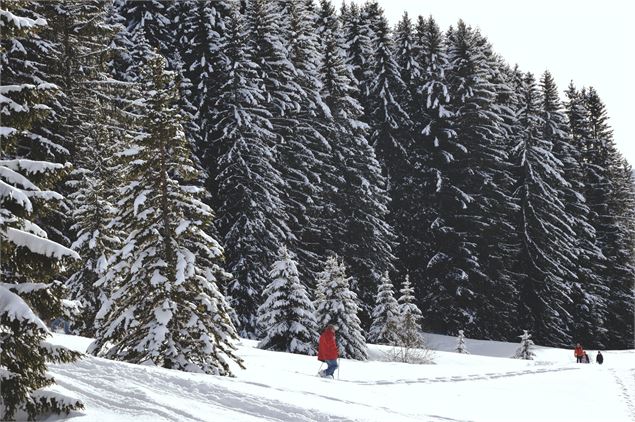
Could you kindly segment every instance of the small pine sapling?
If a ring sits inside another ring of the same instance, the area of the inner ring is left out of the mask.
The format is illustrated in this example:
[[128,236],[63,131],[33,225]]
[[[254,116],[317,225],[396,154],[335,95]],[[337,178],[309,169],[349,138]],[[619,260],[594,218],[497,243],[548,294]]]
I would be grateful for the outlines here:
[[524,335],[518,336],[522,339],[520,345],[515,354],[512,358],[518,359],[531,360],[535,357],[535,353],[533,351],[534,342],[531,339],[531,334],[529,334],[527,330],[524,330]]
[[466,347],[465,340],[464,332],[463,330],[459,330],[459,334],[456,349],[457,353],[466,354],[470,354]]

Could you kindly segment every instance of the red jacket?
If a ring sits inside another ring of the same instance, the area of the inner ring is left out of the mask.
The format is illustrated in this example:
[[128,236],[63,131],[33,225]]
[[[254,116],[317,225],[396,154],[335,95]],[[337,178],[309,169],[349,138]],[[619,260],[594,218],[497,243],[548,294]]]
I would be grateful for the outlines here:
[[580,357],[584,355],[584,352],[582,347],[576,347],[574,351],[574,356],[576,357]]
[[338,351],[333,331],[329,330],[325,330],[321,335],[319,339],[318,360],[322,361],[331,360],[336,360],[338,357]]

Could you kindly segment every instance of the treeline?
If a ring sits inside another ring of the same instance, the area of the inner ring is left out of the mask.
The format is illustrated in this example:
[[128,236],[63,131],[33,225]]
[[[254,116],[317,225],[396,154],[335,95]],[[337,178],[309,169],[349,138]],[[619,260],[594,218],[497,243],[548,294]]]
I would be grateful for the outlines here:
[[[631,167],[615,147],[604,104],[595,89],[569,86],[563,102],[549,72],[537,77],[507,64],[478,30],[461,21],[445,31],[430,17],[404,18],[392,29],[377,3],[344,4],[339,11],[327,0],[178,1],[63,1],[4,0],[0,3],[2,84],[0,90],[2,155],[0,178],[2,256],[0,377],[21,388],[2,390],[4,403],[30,402],[29,413],[77,406],[56,398],[36,399],[37,389],[53,381],[45,376],[45,362],[76,357],[48,345],[40,318],[50,319],[63,314],[62,297],[74,298],[81,305],[74,316],[76,332],[97,338],[91,352],[107,357],[180,369],[228,375],[231,361],[241,364],[231,343],[238,335],[262,339],[258,322],[272,268],[283,245],[297,257],[299,280],[312,300],[319,299],[319,274],[327,257],[338,255],[347,269],[362,329],[370,329],[375,297],[387,271],[400,287],[408,275],[424,331],[510,341],[526,328],[540,345],[566,346],[578,341],[595,348],[632,348],[635,266],[635,190]],[[18,338],[30,346],[17,353],[3,346]],[[6,418],[18,408],[7,407]]]

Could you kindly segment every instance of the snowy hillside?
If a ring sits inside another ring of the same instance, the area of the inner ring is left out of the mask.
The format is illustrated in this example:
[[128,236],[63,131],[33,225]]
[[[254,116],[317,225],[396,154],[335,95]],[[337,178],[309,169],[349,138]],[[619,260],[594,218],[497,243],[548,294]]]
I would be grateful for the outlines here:
[[[392,422],[413,421],[506,421],[585,421],[622,422],[635,421],[635,351],[606,351],[604,364],[575,364],[571,350],[538,348],[536,361],[523,361],[504,358],[515,352],[516,344],[467,340],[467,347],[471,355],[452,353],[457,339],[444,336],[428,336],[427,340],[435,349],[435,365],[415,365],[381,362],[383,347],[370,346],[371,360],[366,362],[342,360],[339,381],[316,378],[319,362],[313,357],[263,351],[255,348],[255,342],[243,340],[238,354],[246,361],[247,370],[235,369],[236,378],[194,374],[116,362],[90,357],[73,364],[50,366],[57,383],[56,390],[68,390],[85,401],[86,411],[71,414],[76,421],[148,422],[169,421],[388,421]],[[91,340],[80,337],[55,334],[54,342],[84,351]],[[60,420],[57,416],[45,420]]]

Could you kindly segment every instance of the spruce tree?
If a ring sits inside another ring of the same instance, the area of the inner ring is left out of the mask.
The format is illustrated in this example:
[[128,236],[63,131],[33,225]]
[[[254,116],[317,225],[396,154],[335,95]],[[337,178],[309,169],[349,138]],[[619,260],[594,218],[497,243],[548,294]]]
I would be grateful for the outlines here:
[[257,66],[252,60],[252,50],[242,42],[247,35],[242,16],[235,12],[228,22],[226,43],[224,49],[230,61],[226,73],[227,77],[214,106],[217,110],[214,122],[215,132],[220,136],[212,141],[222,144],[221,149],[226,152],[219,159],[216,179],[219,189],[218,226],[227,251],[228,270],[235,276],[227,287],[227,294],[238,319],[236,323],[242,337],[256,338],[256,312],[261,302],[262,291],[269,283],[268,269],[276,259],[274,254],[278,247],[291,239],[281,191],[285,185],[280,173],[275,167],[273,144],[275,137],[270,120],[271,112],[266,109],[266,98],[268,94],[263,89]]
[[[410,227],[410,217],[407,212],[406,202],[411,198],[410,185],[404,183],[409,169],[407,157],[407,149],[411,143],[412,122],[407,112],[409,97],[407,88],[401,77],[399,69],[393,55],[393,45],[389,30],[387,19],[369,3],[367,11],[371,16],[370,23],[374,31],[373,77],[369,89],[369,107],[370,127],[369,142],[373,146],[387,181],[387,191],[390,198],[387,222],[394,228],[397,242],[401,242]],[[380,274],[374,274],[374,279],[368,280],[377,286]]]
[[443,193],[451,190],[451,182],[448,177],[447,170],[450,164],[461,152],[461,145],[456,144],[450,122],[451,112],[449,108],[450,100],[445,72],[448,67],[443,34],[436,23],[432,18],[424,19],[420,17],[417,26],[417,59],[421,68],[421,74],[414,82],[416,90],[413,100],[413,142],[407,152],[408,160],[411,166],[408,176],[402,183],[409,185],[409,199],[402,204],[403,211],[410,223],[408,229],[402,234],[400,243],[396,250],[401,264],[405,270],[419,281],[415,286],[415,296],[421,305],[427,293],[426,278],[426,265],[433,256],[434,245],[433,222],[438,218]]
[[337,326],[337,342],[340,357],[361,360],[367,360],[368,352],[358,316],[359,307],[357,303],[357,295],[349,289],[350,278],[346,276],[344,265],[335,257],[328,257],[324,270],[319,276],[317,285],[320,291],[317,295],[319,299],[316,303],[316,320],[320,330],[330,324]]
[[229,61],[223,46],[227,36],[227,20],[235,6],[232,2],[219,2],[211,0],[194,2],[188,13],[180,17],[183,21],[183,33],[181,43],[183,47],[182,55],[184,76],[191,82],[191,88],[187,100],[197,109],[192,120],[198,128],[198,132],[193,134],[193,141],[197,144],[195,150],[205,171],[211,176],[207,180],[207,187],[210,193],[213,208],[217,209],[220,204],[220,198],[218,192],[218,185],[214,176],[218,174],[218,160],[226,151],[220,149],[226,145],[218,140],[220,136],[216,131],[215,123],[216,109],[216,102],[226,78]]
[[262,349],[310,355],[315,355],[315,342],[318,337],[314,305],[308,298],[306,290],[300,281],[296,262],[284,245],[279,249],[277,261],[273,264],[270,272],[271,282],[262,293],[266,298],[258,311],[258,325],[263,336],[258,345]]
[[584,176],[580,152],[574,143],[566,117],[558,96],[558,91],[550,72],[545,72],[541,79],[540,112],[543,123],[542,137],[551,142],[553,155],[562,165],[563,177],[568,184],[561,187],[561,198],[569,219],[569,225],[575,233],[575,252],[574,269],[577,279],[571,281],[571,293],[573,304],[572,312],[574,321],[571,334],[576,341],[601,348],[606,335],[604,324],[606,316],[606,301],[603,284],[600,277],[606,264],[601,249],[597,246],[596,233],[589,220],[590,210],[584,198]]
[[465,340],[464,331],[459,329],[456,349],[457,353],[464,354],[469,354],[469,352],[466,347]]
[[505,161],[507,157],[501,141],[500,119],[495,112],[496,90],[490,78],[492,64],[488,57],[488,45],[479,33],[460,21],[456,29],[449,30],[447,37],[449,107],[452,111],[451,126],[453,136],[450,145],[452,155],[448,155],[438,192],[439,214],[431,225],[433,236],[433,254],[426,268],[428,284],[423,306],[426,311],[425,323],[431,330],[455,334],[460,327],[473,335],[488,336],[487,324],[481,324],[480,319],[492,313],[489,291],[508,288],[489,271],[490,261],[501,254],[494,235],[501,231],[499,214],[507,199],[506,190],[511,180]]
[[572,228],[573,222],[562,201],[562,189],[570,186],[564,178],[563,164],[552,155],[553,141],[544,130],[546,124],[540,113],[540,98],[533,75],[527,74],[524,79],[519,118],[523,129],[522,138],[515,148],[514,153],[521,171],[516,193],[520,199],[520,210],[517,229],[521,237],[521,253],[518,259],[518,272],[524,275],[519,281],[520,305],[519,312],[522,323],[530,327],[542,344],[563,345],[570,344],[573,320],[570,310],[572,305],[568,292],[577,276],[574,271],[575,263],[575,233]]
[[631,346],[634,323],[633,314],[635,269],[632,265],[633,259],[633,238],[627,217],[632,214],[632,186],[630,182],[629,171],[615,145],[605,106],[595,89],[589,88],[584,97],[584,106],[588,112],[589,136],[583,154],[587,171],[587,192],[589,205],[593,213],[598,243],[609,263],[604,280],[608,289],[608,297],[607,316],[605,324],[607,331],[607,347],[623,348]]
[[[297,107],[280,115],[274,114],[273,123],[280,140],[276,147],[278,153],[277,166],[288,186],[284,199],[291,231],[297,239],[293,247],[297,254],[301,273],[306,281],[314,280],[320,266],[319,257],[325,255],[324,240],[329,237],[324,211],[327,206],[324,191],[335,189],[328,185],[329,176],[337,171],[333,162],[332,146],[327,136],[331,120],[331,112],[321,95],[322,84],[319,73],[320,57],[319,42],[315,34],[315,24],[318,15],[313,11],[312,0],[286,0],[277,2],[280,7],[280,28],[293,75],[290,81],[281,80],[280,87],[270,87],[275,96],[279,90],[283,95],[286,89],[289,96],[297,95]],[[266,67],[274,68],[269,62]]]
[[155,54],[145,62],[140,95],[146,101],[138,102],[139,132],[126,151],[125,183],[120,189],[122,197],[118,204],[117,221],[128,236],[117,255],[113,266],[118,269],[121,279],[111,287],[113,303],[105,318],[104,328],[89,350],[96,355],[134,363],[148,363],[166,368],[223,375],[231,374],[230,360],[242,366],[242,361],[235,353],[236,332],[229,315],[230,309],[217,285],[229,276],[222,268],[223,249],[209,233],[214,212],[203,203],[204,193],[202,188],[188,183],[200,177],[183,131],[182,119],[177,110],[178,86],[173,73],[165,70],[166,60]]
[[520,336],[521,340],[519,347],[516,351],[513,357],[514,359],[532,360],[535,356],[535,352],[534,354],[533,349],[534,343],[532,339],[531,340],[532,335],[528,333],[528,330],[524,330],[524,334]]
[[390,280],[387,271],[383,276],[381,280],[376,298],[376,304],[372,314],[373,319],[367,338],[370,343],[394,345],[399,342],[400,319],[399,306],[397,301],[394,297],[393,286]]
[[374,59],[373,54],[372,35],[370,31],[369,23],[363,18],[358,5],[354,3],[351,3],[346,13],[341,13],[342,22],[343,44],[346,48],[346,64],[351,71],[353,76],[353,83],[358,89],[354,98],[360,103],[364,112],[364,116],[361,120],[368,124],[370,121],[370,88],[373,77]]
[[53,392],[39,390],[54,384],[54,379],[46,373],[48,363],[73,362],[80,354],[46,342],[50,333],[43,321],[62,316],[62,288],[54,279],[61,271],[62,266],[79,257],[75,252],[49,239],[45,228],[38,224],[38,216],[42,211],[42,205],[50,205],[62,199],[61,194],[45,189],[59,180],[59,173],[64,171],[64,165],[46,161],[29,159],[21,155],[25,151],[18,148],[33,138],[31,126],[43,120],[50,109],[46,103],[56,91],[53,85],[41,79],[36,85],[25,64],[25,50],[18,48],[47,24],[45,20],[26,17],[25,2],[3,2],[0,6],[0,26],[2,33],[0,40],[0,71],[3,75],[0,87],[0,101],[3,116],[0,131],[0,241],[2,257],[2,281],[0,287],[0,370],[2,420],[27,417],[32,420],[42,413],[68,413],[72,410],[83,408],[82,402]]
[[[122,124],[120,120],[105,118],[109,113],[113,103],[104,104],[99,98],[97,93],[93,92],[84,101],[85,123],[78,125],[75,134],[77,143],[76,150],[77,156],[76,163],[78,167],[71,175],[72,180],[68,183],[73,192],[68,196],[73,208],[72,216],[74,223],[71,228],[77,238],[70,247],[82,256],[82,264],[73,271],[66,281],[70,297],[80,303],[80,311],[75,320],[74,329],[81,335],[89,337],[95,336],[99,322],[96,317],[100,309],[106,305],[109,300],[109,293],[103,284],[102,279],[106,274],[111,260],[120,245],[122,234],[112,226],[117,210],[114,203],[116,199],[114,189],[117,185],[117,176],[119,172],[113,159],[119,151],[116,139],[123,131],[110,129]],[[107,88],[98,92],[108,99],[109,93]],[[88,109],[94,114],[89,116]]]
[[425,344],[421,329],[421,324],[422,314],[415,302],[414,291],[409,280],[409,276],[407,274],[400,293],[401,294],[398,300],[399,305],[398,310],[399,310],[400,322],[399,326],[400,330],[400,339],[398,345],[403,348],[412,349],[414,348],[419,349],[423,348]]
[[360,317],[365,326],[369,326],[375,294],[380,276],[386,271],[392,269],[394,233],[386,221],[388,198],[386,192],[386,180],[382,175],[373,149],[367,141],[367,126],[361,122],[363,111],[356,97],[356,90],[353,78],[344,62],[342,40],[338,38],[339,26],[333,15],[328,15],[328,3],[324,3],[321,8],[322,22],[323,59],[320,68],[322,87],[322,95],[331,112],[328,137],[331,142],[335,171],[323,175],[327,187],[324,212],[329,228],[326,242],[329,249],[338,253],[346,264],[353,279],[353,289],[361,300],[362,313]]
[[422,68],[422,64],[418,59],[421,54],[420,50],[422,46],[417,44],[411,19],[405,11],[401,19],[398,23],[393,35],[394,41],[394,58],[399,70],[401,78],[407,88],[408,96],[410,103],[406,105],[408,113],[412,116],[414,99],[417,94],[418,88],[418,84],[425,69]]
[[111,161],[116,152],[113,148],[116,136],[112,129],[122,125],[120,113],[115,109],[117,82],[110,81],[106,66],[106,60],[112,52],[109,45],[115,33],[115,28],[106,22],[107,7],[106,3],[70,1],[56,7],[46,7],[55,22],[51,30],[56,40],[56,55],[49,57],[48,65],[56,83],[64,91],[64,96],[56,105],[55,118],[50,122],[56,130],[61,143],[69,150],[69,157],[75,168],[68,180],[62,187],[67,193],[71,210],[65,218],[73,220],[66,230],[66,236],[74,238],[71,247],[83,257],[82,263],[72,271],[66,283],[72,299],[76,299],[81,305],[74,327],[80,334],[93,337],[95,333],[94,326],[95,314],[106,299],[106,292],[95,284],[106,268],[108,259],[117,246],[117,238],[110,227],[113,209],[111,198],[115,184]]

